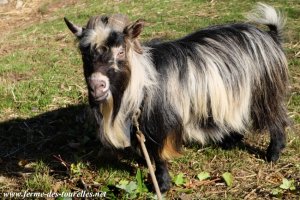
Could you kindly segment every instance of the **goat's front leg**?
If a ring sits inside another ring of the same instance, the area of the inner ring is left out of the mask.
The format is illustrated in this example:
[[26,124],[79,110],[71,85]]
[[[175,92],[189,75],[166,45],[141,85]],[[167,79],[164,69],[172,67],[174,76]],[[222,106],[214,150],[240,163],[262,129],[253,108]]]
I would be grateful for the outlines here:
[[[171,178],[169,174],[168,168],[167,161],[161,157],[161,147],[157,144],[152,143],[150,139],[146,140],[146,146],[148,150],[150,158],[154,162],[155,166],[155,174],[161,193],[167,192],[171,187]],[[152,189],[154,192],[154,185],[152,185]]]
[[[155,174],[161,193],[167,192],[170,189],[171,185],[171,178],[168,171],[167,161],[160,156],[161,155],[159,146],[148,141],[152,141],[146,139],[146,146],[150,157],[153,162],[154,162],[155,166]],[[151,190],[154,191],[154,185],[152,185]],[[144,157],[143,160],[145,159]]]
[[159,158],[155,160],[155,163],[156,169],[155,173],[160,190],[163,193],[169,190],[171,186],[171,178],[169,174],[167,165],[167,161],[162,160],[162,159]]

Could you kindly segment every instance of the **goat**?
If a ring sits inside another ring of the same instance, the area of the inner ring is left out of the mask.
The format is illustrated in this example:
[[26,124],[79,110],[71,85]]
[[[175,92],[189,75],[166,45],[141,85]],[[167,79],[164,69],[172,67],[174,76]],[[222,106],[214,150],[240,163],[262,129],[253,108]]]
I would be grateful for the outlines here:
[[[138,145],[135,137],[132,117],[137,110],[141,108],[141,115],[139,119],[140,128],[146,137],[146,143],[151,157],[155,162],[157,178],[161,192],[167,191],[171,185],[170,178],[167,167],[167,160],[178,155],[183,142],[195,141],[205,145],[208,141],[219,142],[236,133],[243,135],[246,131],[261,132],[267,130],[270,134],[270,143],[267,150],[266,157],[268,161],[276,161],[285,145],[285,129],[288,125],[289,121],[286,110],[285,99],[287,93],[288,75],[287,61],[281,45],[282,39],[282,31],[285,20],[273,7],[263,4],[258,4],[256,9],[248,16],[249,22],[213,26],[197,31],[179,39],[168,41],[158,41],[141,44],[138,38],[144,26],[144,21],[140,20],[130,23],[126,16],[118,14],[110,17],[104,16],[91,17],[85,27],[77,26],[65,18],[66,25],[79,40],[79,48],[82,55],[84,74],[88,89],[89,103],[94,113],[98,125],[97,130],[103,144],[117,149]],[[268,31],[261,30],[250,22],[268,26]]]

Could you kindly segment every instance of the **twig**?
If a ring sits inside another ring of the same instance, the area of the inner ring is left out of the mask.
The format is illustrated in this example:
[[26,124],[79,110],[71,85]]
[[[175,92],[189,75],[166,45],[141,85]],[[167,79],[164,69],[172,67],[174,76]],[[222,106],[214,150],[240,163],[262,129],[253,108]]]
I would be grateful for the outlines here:
[[83,178],[80,178],[80,181],[83,186],[84,186],[84,190],[87,191],[88,191],[88,185],[84,182]]
[[255,193],[256,191],[260,189],[260,187],[258,187],[254,189],[247,194],[244,198],[245,200],[251,197],[251,195]]
[[197,186],[206,185],[208,185],[212,183],[216,183],[216,182],[221,180],[221,178],[217,178],[210,180],[206,180],[198,181],[194,184]]
[[23,177],[23,178],[32,174],[34,172],[26,172],[28,173],[20,172],[9,172],[9,174],[17,176]]
[[237,179],[242,179],[249,178],[257,176],[257,174],[251,174],[253,175],[242,176],[238,177],[234,177]]
[[208,194],[217,194],[226,193],[226,191],[208,191],[210,192],[205,192],[206,196]]
[[16,101],[17,103],[17,100],[13,90],[15,89],[13,88],[12,87],[11,92],[15,103]]
[[54,158],[59,161],[62,165],[66,167],[68,171],[70,168],[70,164],[69,164],[62,159],[60,155],[56,156],[57,155],[53,155]]
[[141,111],[139,110],[138,110],[133,117],[133,121],[135,126],[136,126],[137,130],[136,135],[138,140],[139,140],[141,147],[143,153],[148,167],[155,190],[157,195],[157,199],[160,200],[162,200],[162,197],[154,171],[149,155],[145,144],[145,138],[144,134],[140,131],[139,127],[138,118],[140,115]]

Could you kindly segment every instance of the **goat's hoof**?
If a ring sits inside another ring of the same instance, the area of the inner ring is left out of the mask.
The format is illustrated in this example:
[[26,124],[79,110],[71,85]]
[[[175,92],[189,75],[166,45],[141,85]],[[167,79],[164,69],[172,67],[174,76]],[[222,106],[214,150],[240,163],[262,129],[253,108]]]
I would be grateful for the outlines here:
[[161,193],[164,193],[168,191],[171,187],[171,179],[169,175],[170,174],[164,174],[161,176],[156,176],[157,178],[158,185],[160,189]]
[[168,191],[171,187],[171,186],[170,182],[162,182],[164,183],[159,183],[159,186],[161,193],[164,193]]
[[280,155],[280,153],[275,151],[270,148],[268,148],[266,155],[266,160],[269,162],[275,162],[279,159]]

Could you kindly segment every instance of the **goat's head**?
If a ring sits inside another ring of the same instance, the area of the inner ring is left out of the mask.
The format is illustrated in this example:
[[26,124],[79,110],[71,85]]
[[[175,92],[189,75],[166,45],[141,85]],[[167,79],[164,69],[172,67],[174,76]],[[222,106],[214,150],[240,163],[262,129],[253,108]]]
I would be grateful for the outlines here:
[[113,97],[113,102],[119,106],[123,94],[129,82],[131,71],[128,60],[128,51],[134,51],[141,54],[142,50],[139,42],[137,39],[142,30],[144,22],[142,20],[138,20],[134,23],[130,23],[127,17],[123,15],[117,14],[110,17],[102,16],[91,17],[85,27],[81,27],[74,24],[65,18],[66,24],[71,31],[79,40],[79,46],[82,56],[85,77],[88,88],[89,96],[89,101],[91,105],[97,105]]

